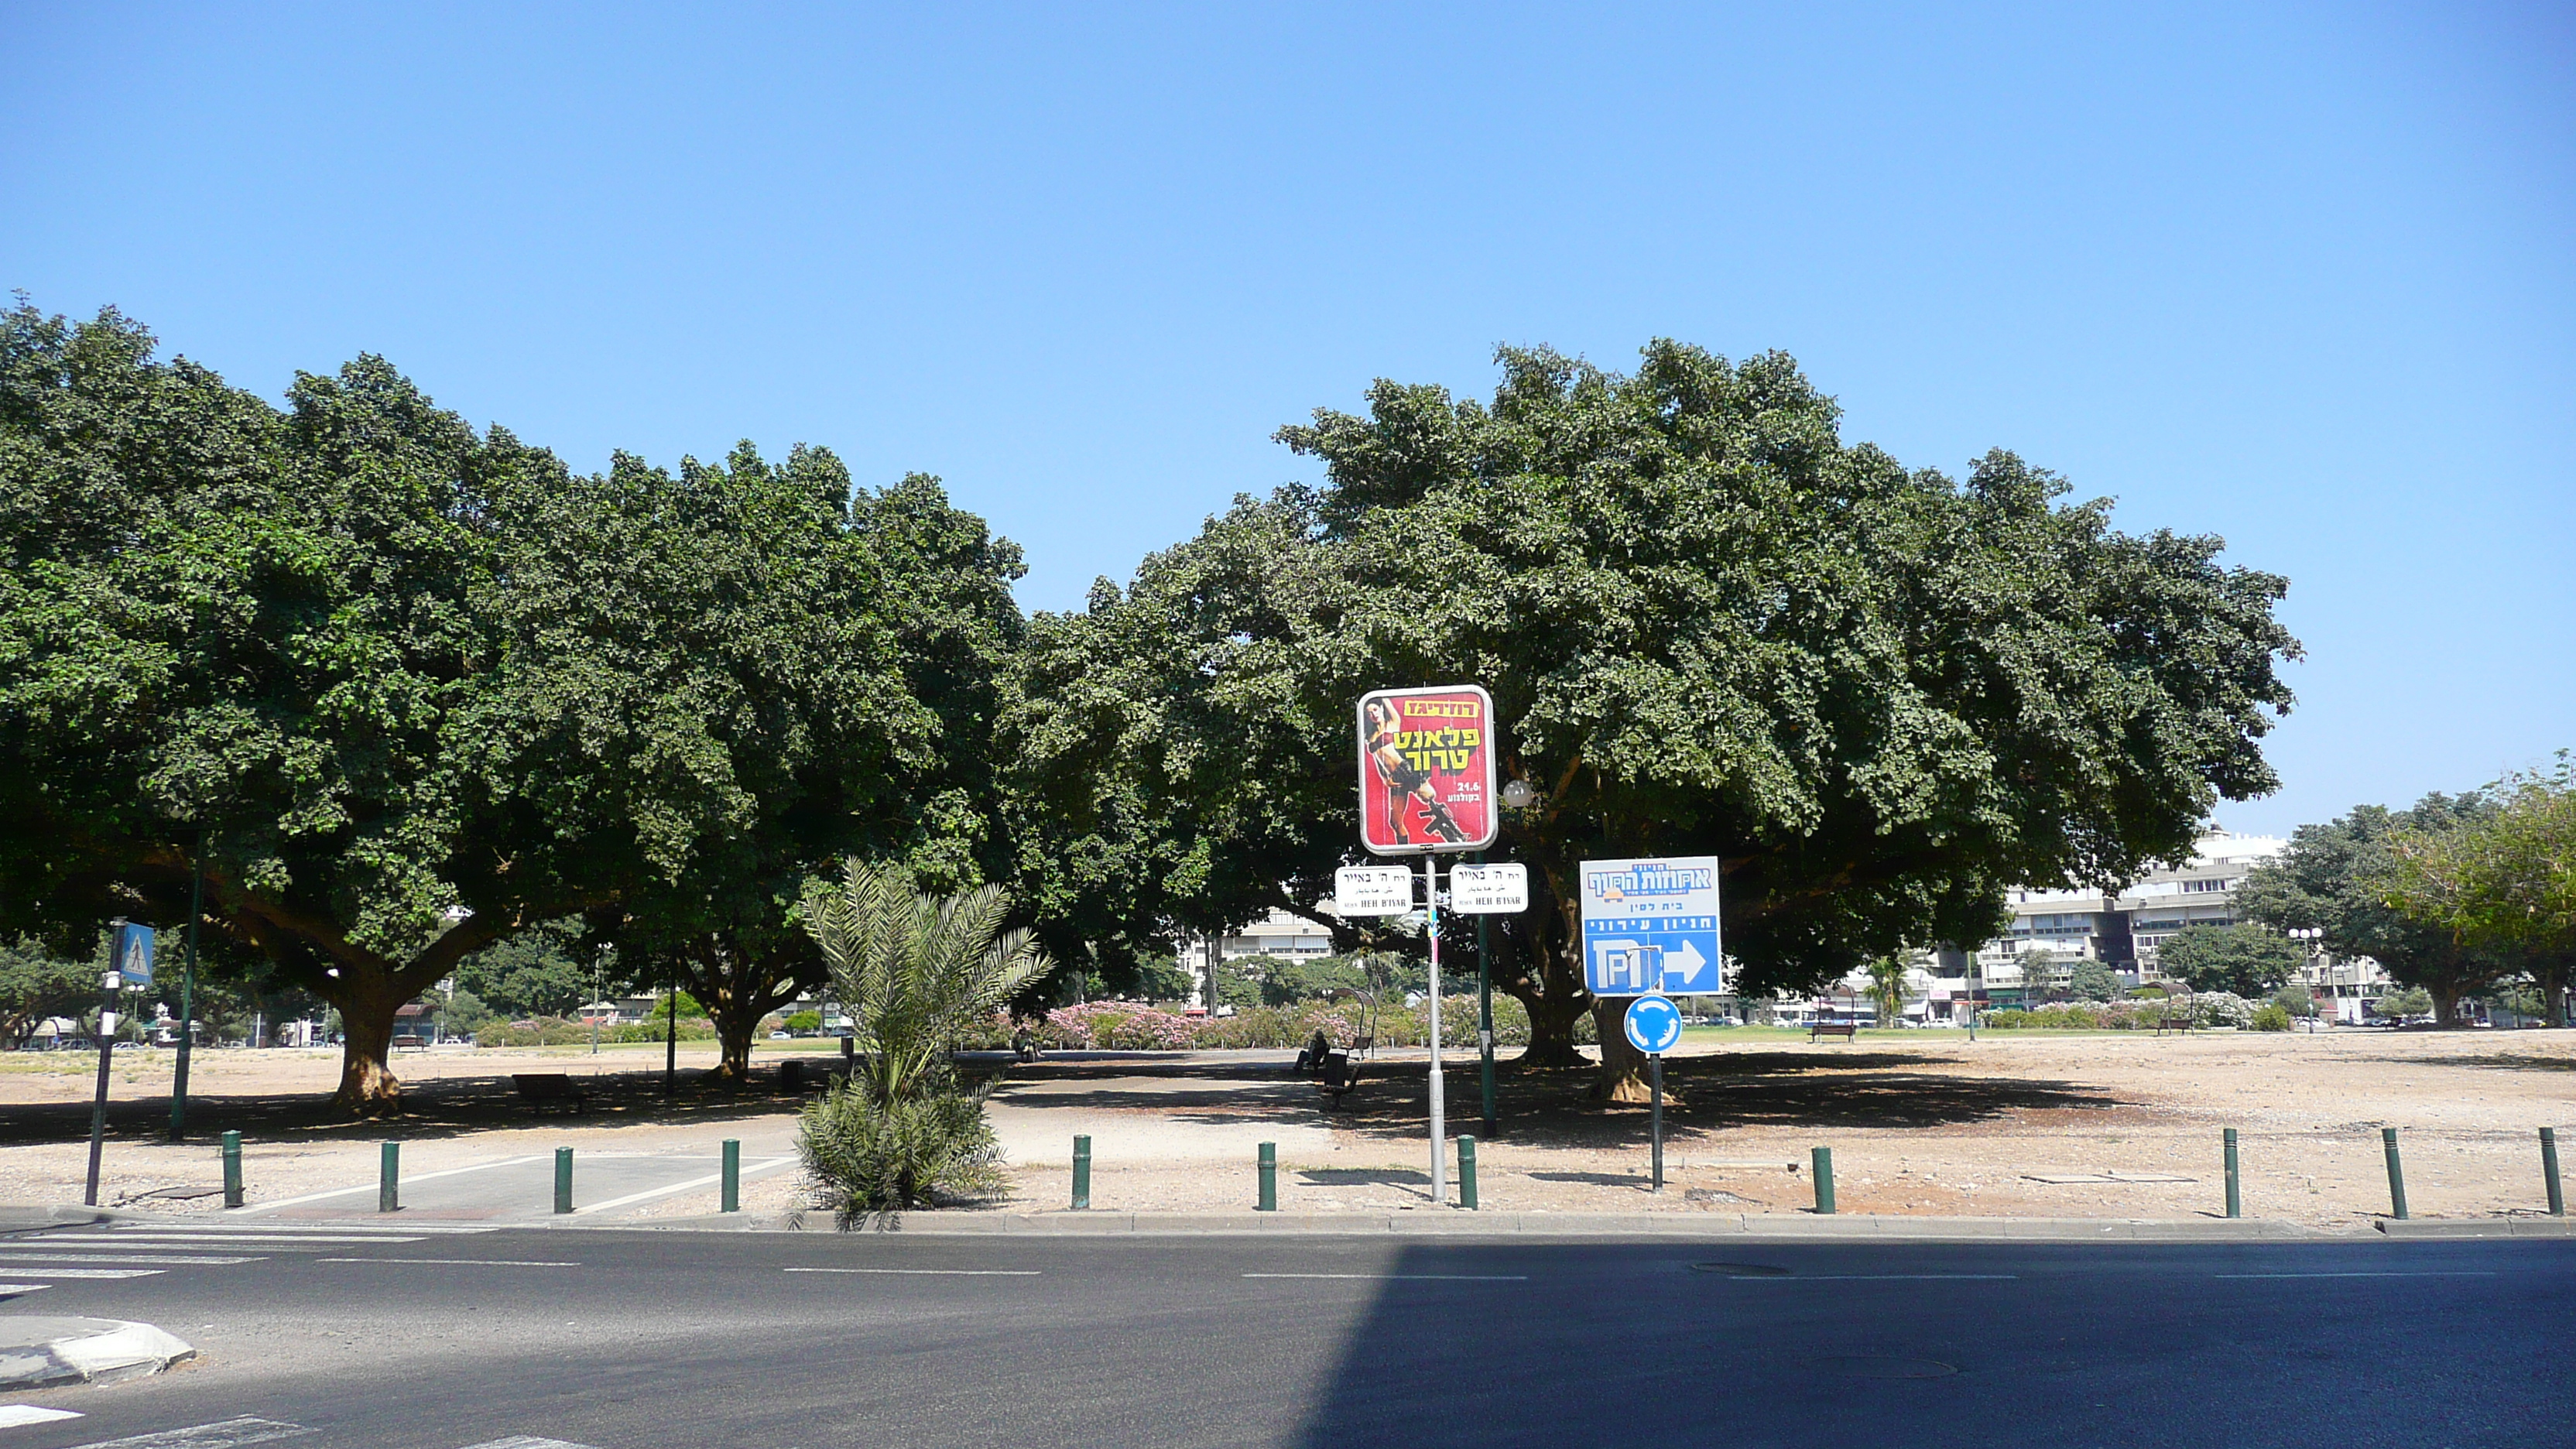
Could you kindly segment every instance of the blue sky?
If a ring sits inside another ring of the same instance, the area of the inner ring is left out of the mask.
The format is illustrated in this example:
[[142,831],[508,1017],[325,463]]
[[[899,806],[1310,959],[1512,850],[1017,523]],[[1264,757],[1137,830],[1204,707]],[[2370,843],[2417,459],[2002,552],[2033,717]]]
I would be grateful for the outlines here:
[[1065,609],[1241,492],[1312,474],[1267,436],[1317,406],[1352,407],[1375,376],[1486,391],[1495,343],[1547,343],[1617,367],[1658,334],[1730,354],[1784,349],[1847,408],[1846,435],[1949,471],[1999,444],[2119,502],[2121,526],[2222,533],[2233,560],[2290,575],[2300,705],[2270,744],[2286,789],[2219,815],[2233,829],[2281,831],[2352,805],[2477,784],[2576,739],[2576,8],[2478,5],[2205,7],[986,7],[76,6],[0,4],[0,283],[57,312],[120,306],[180,351],[267,395],[364,350],[387,355],[443,403],[597,468],[616,447],[657,459],[826,443],[871,484],[926,470],[1029,551],[1024,604]]

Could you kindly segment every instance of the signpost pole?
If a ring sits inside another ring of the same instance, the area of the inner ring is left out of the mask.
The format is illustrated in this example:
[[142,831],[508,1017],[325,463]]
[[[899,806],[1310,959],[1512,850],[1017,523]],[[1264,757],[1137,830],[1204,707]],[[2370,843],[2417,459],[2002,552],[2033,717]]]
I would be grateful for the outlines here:
[[[1486,1141],[1493,1138],[1496,1124],[1494,1046],[1489,959],[1488,913],[1478,913],[1477,920],[1478,994],[1481,1104],[1481,1132]],[[1485,860],[1485,852],[1477,851],[1475,859],[1480,866]]]
[[197,849],[192,860],[192,891],[185,943],[179,1037],[173,1077],[170,1136],[173,1142],[183,1140],[190,1071],[193,1031],[193,992],[204,881],[203,856],[207,834],[201,829]]
[[1446,1204],[1444,1099],[1441,1048],[1441,991],[1439,969],[1439,942],[1438,881],[1435,855],[1424,854],[1428,943],[1429,1027],[1429,1053],[1428,1094],[1431,1147],[1431,1197],[1435,1204]]
[[1663,1096],[1660,1052],[1649,1056],[1651,1093],[1650,1101],[1652,1182],[1654,1191],[1660,1193],[1664,1186],[1663,1124]]
[[[122,978],[111,959],[111,968],[104,976],[102,985],[103,999],[98,1036],[99,1058],[89,1143],[84,1206],[97,1206],[102,1161],[105,1118],[110,1079],[118,991]],[[117,946],[122,946],[122,921],[110,938]]]

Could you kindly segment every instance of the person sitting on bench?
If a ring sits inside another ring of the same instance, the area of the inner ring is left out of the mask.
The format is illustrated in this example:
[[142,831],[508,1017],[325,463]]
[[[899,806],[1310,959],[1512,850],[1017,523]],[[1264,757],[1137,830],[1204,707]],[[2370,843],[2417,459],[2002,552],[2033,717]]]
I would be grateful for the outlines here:
[[1320,1071],[1326,1057],[1334,1049],[1323,1030],[1318,1029],[1307,1046],[1300,1051],[1294,1070],[1300,1074],[1312,1071]]

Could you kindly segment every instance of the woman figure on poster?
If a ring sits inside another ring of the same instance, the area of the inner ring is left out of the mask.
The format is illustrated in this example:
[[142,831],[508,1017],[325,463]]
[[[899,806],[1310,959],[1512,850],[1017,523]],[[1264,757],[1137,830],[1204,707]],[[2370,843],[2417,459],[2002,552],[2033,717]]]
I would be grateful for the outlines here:
[[1443,801],[1439,800],[1432,773],[1412,767],[1400,747],[1402,724],[1393,700],[1375,699],[1366,703],[1365,714],[1369,728],[1368,752],[1373,768],[1387,789],[1387,825],[1396,844],[1411,844],[1406,820],[1408,798],[1424,806],[1431,834],[1445,842],[1463,842],[1466,836]]

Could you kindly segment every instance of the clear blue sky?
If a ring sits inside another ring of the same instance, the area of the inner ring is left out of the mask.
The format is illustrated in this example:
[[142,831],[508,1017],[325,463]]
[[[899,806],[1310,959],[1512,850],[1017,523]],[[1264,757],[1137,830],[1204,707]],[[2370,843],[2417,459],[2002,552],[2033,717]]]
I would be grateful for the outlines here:
[[2474,785],[2576,740],[2576,12],[2571,6],[1823,7],[901,7],[866,13],[632,6],[115,6],[0,6],[0,285],[76,315],[113,303],[236,382],[269,394],[364,350],[387,355],[443,403],[597,468],[616,447],[657,459],[826,443],[871,484],[926,470],[1028,550],[1027,606],[1065,609],[1242,492],[1310,474],[1267,435],[1386,376],[1486,391],[1495,343],[1547,343],[1620,368],[1655,334],[1731,354],[1785,349],[1847,408],[1846,435],[1950,471],[1999,444],[2119,502],[2121,524],[2222,533],[2236,561],[2289,574],[2300,706],[2272,740],[2285,791],[2220,813],[2231,828],[2279,831],[2354,804]]

